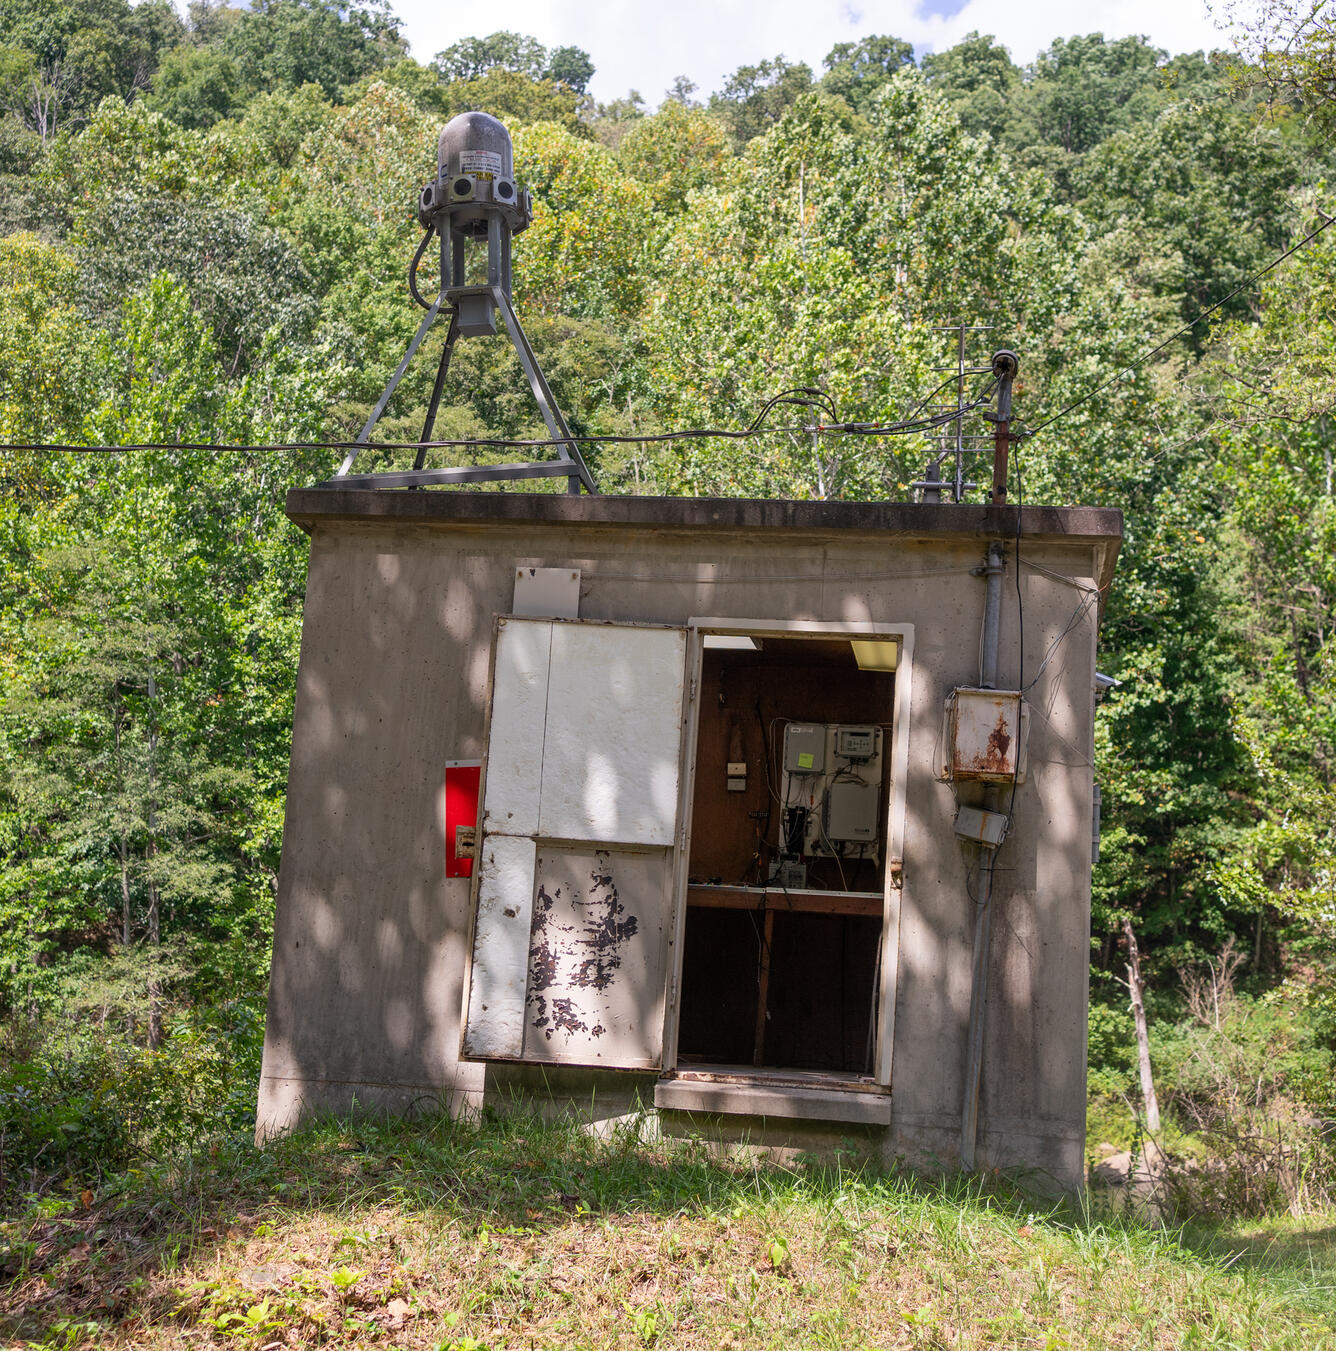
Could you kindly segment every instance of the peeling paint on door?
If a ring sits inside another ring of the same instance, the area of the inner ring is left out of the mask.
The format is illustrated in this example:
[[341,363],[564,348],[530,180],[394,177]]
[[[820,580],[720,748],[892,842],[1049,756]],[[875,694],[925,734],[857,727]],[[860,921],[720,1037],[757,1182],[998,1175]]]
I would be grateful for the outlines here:
[[[569,897],[569,906],[557,911],[562,889],[551,892],[539,885],[534,910],[529,963],[528,1001],[532,1025],[551,1041],[554,1034],[587,1032],[596,1039],[608,1030],[599,1022],[591,1026],[579,1018],[574,999],[549,995],[551,989],[608,991],[621,967],[625,945],[635,938],[639,930],[639,917],[626,911],[614,880],[610,852],[600,852],[588,877],[586,891]],[[560,912],[576,915],[574,923],[557,918]]]
[[661,1007],[656,995],[662,979],[664,869],[659,852],[540,848],[527,973],[525,1058],[619,1063],[648,1037],[656,1036]]

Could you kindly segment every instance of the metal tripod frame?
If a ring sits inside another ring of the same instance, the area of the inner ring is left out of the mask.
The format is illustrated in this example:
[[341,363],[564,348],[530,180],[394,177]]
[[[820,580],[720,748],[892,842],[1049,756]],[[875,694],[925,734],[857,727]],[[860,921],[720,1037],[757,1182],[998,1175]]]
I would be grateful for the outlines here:
[[[567,477],[567,493],[597,493],[598,489],[551,391],[521,325],[509,295],[510,231],[496,213],[487,219],[488,280],[485,285],[463,286],[465,237],[453,231],[442,232],[442,277],[446,276],[446,254],[449,249],[451,285],[443,287],[428,309],[405,353],[337,473],[325,486],[390,488],[557,477]],[[461,311],[466,307],[475,320],[480,307],[498,309],[558,455],[552,460],[428,469],[424,464],[453,350],[460,336],[471,336],[461,325]],[[412,471],[357,474],[349,472],[430,329],[441,314],[449,314],[449,325]]]

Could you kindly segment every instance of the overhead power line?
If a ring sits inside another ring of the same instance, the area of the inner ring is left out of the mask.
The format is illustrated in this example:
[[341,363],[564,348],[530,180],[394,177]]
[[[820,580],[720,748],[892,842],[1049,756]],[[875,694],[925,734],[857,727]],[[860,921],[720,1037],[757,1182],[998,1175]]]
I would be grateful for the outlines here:
[[1249,289],[1292,255],[1305,247],[1336,221],[1336,217],[1322,214],[1323,222],[1302,239],[1292,245],[1270,263],[1161,342],[1060,410],[1024,433],[1027,438],[1033,437],[1151,359],[1181,337],[1191,331],[1241,293]]
[[[764,434],[844,435],[871,438],[911,434],[940,428],[986,404],[984,396],[961,407],[929,416],[888,423],[839,421],[833,402],[821,390],[788,390],[768,400],[750,424],[742,429],[692,428],[658,433],[574,435],[569,438],[476,438],[423,441],[308,441],[256,444],[224,444],[204,442],[141,442],[116,445],[82,445],[49,443],[10,443],[0,448],[34,453],[103,454],[156,451],[207,451],[223,453],[253,453],[363,449],[372,450],[493,449],[539,449],[569,442],[580,444],[645,444],[697,439],[721,439],[744,440]],[[775,407],[784,405],[808,406],[833,417],[831,421],[796,425],[765,425],[764,418]]]
[[[926,417],[915,417],[933,394],[918,402],[907,419],[888,423],[840,421],[834,401],[828,393],[812,387],[794,387],[769,398],[745,429],[693,428],[647,434],[601,434],[555,438],[468,438],[425,441],[361,441],[332,440],[242,444],[202,442],[141,442],[116,445],[80,445],[65,443],[6,443],[0,448],[31,453],[92,455],[181,450],[247,454],[331,450],[517,449],[551,447],[555,445],[646,444],[701,439],[745,440],[763,434],[843,435],[872,438],[936,431],[987,404],[991,388],[967,404]],[[1336,217],[1322,213],[1322,223],[1199,315],[1084,394],[1020,435],[1032,439],[1129,373],[1139,368],[1254,285],[1336,222]],[[763,420],[777,406],[809,407],[830,419],[813,424],[769,426]]]

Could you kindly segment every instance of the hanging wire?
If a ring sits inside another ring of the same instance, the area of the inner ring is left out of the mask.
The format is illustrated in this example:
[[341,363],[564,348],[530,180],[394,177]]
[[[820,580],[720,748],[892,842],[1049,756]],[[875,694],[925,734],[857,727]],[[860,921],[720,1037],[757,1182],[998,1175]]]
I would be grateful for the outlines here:
[[871,438],[913,434],[945,426],[986,403],[986,398],[925,418],[885,423],[840,422],[836,415],[828,422],[791,425],[768,425],[764,419],[776,406],[804,406],[824,414],[837,414],[833,399],[822,391],[799,387],[771,396],[746,428],[694,428],[647,434],[603,434],[550,438],[467,438],[426,441],[371,441],[331,440],[253,444],[224,444],[200,442],[143,442],[114,445],[76,445],[60,443],[9,443],[2,448],[38,453],[101,454],[178,450],[242,453],[363,449],[382,450],[427,450],[441,448],[505,448],[532,449],[564,444],[648,444],[703,439],[747,440],[762,434],[799,433],[821,435],[846,435]]
[[431,303],[424,299],[418,290],[416,277],[417,271],[427,247],[435,232],[435,225],[429,225],[413,256],[408,272],[408,283],[411,295],[416,304],[427,310],[431,310]]
[[1032,438],[1075,410],[1126,375],[1137,369],[1218,311],[1230,301],[1253,286],[1291,256],[1308,245],[1336,221],[1336,217],[1324,215],[1323,222],[1249,278],[1173,333],[1057,412],[1049,416],[1035,426],[1020,434],[1027,438]]

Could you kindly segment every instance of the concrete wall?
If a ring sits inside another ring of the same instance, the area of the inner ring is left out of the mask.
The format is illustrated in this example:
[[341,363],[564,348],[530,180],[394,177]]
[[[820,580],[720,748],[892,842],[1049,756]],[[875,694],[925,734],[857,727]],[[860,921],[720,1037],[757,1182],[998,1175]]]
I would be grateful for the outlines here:
[[[958,1153],[973,921],[965,852],[953,835],[954,796],[933,774],[945,697],[955,685],[976,683],[984,583],[970,573],[983,559],[986,539],[968,530],[922,534],[852,529],[657,528],[570,520],[361,521],[308,514],[312,538],[259,1114],[260,1135],[285,1129],[313,1111],[474,1104],[533,1085],[521,1074],[458,1061],[470,881],[446,878],[440,793],[445,760],[481,758],[493,616],[509,611],[516,565],[581,568],[581,618],[676,623],[698,615],[914,624],[915,640],[904,873],[899,920],[890,1129],[882,1147],[920,1164],[951,1166]],[[981,1164],[1034,1171],[1068,1187],[1083,1176],[1095,608],[1089,590],[1106,584],[1118,533],[1110,526],[1101,539],[1058,531],[1026,534],[1018,591],[1014,552],[1008,553],[999,684],[1017,679],[1023,642],[1026,681],[1048,660],[1032,690],[1028,778],[1015,795],[1015,827],[997,868],[979,1149]],[[598,1077],[609,1117],[652,1095],[652,1078],[614,1073]],[[590,1072],[544,1068],[542,1092],[588,1105]]]

